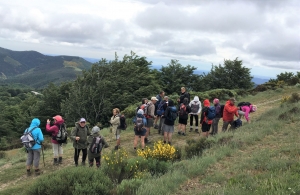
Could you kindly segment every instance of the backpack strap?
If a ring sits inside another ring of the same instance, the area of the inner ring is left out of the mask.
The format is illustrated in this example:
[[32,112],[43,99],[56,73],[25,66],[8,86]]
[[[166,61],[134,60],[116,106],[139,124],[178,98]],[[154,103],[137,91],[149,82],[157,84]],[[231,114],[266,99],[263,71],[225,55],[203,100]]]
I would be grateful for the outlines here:
[[[25,129],[27,130],[26,133],[30,133],[35,129],[38,127],[36,127],[32,128],[29,132],[28,129],[30,128]],[[36,144],[41,145],[38,141],[39,140],[35,140]],[[32,137],[33,137],[33,136],[32,135]]]

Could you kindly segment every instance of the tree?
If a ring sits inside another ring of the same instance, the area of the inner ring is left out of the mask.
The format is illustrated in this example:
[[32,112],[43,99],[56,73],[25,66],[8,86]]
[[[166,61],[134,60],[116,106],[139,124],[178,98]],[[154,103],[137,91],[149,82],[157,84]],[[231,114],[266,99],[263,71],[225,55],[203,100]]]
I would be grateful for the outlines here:
[[238,58],[234,59],[236,60],[224,60],[224,65],[214,66],[213,64],[210,72],[202,77],[201,82],[203,86],[207,86],[205,90],[217,89],[219,88],[230,89],[249,89],[253,88],[254,84],[251,80],[253,78],[250,74],[250,69],[243,66],[242,65],[242,60],[238,60]]
[[96,122],[108,123],[109,118],[112,114],[112,109],[115,108],[122,110],[133,103],[139,101],[144,97],[148,97],[154,93],[160,87],[149,67],[152,63],[147,61],[145,57],[140,57],[131,51],[131,55],[125,55],[120,61],[117,55],[113,61],[108,61],[105,59],[100,60],[99,62],[94,64],[90,70],[83,71],[83,75],[77,78],[74,82],[70,90],[69,98],[64,101],[62,105],[62,111],[66,116],[69,121],[75,121],[82,116],[95,125]]
[[157,79],[159,80],[163,87],[164,91],[168,94],[176,93],[180,92],[180,88],[184,86],[188,90],[195,90],[196,87],[195,83],[197,83],[200,79],[199,75],[197,75],[193,73],[195,69],[197,68],[189,65],[185,66],[181,65],[178,60],[172,59],[168,66],[164,66],[160,69],[160,73],[157,73]]

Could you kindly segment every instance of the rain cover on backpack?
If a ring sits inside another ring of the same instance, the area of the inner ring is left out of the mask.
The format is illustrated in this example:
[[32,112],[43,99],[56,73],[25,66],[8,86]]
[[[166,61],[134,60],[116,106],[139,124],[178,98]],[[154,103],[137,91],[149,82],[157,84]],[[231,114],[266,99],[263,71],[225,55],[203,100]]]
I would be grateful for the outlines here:
[[21,141],[27,150],[28,149],[29,149],[33,147],[36,143],[36,142],[33,137],[32,132],[35,128],[38,128],[36,127],[35,127],[29,131],[28,128],[26,129],[24,134],[23,135],[20,139],[21,139]]
[[135,123],[134,130],[137,131],[141,131],[144,126],[143,119],[144,118],[138,117],[137,117],[135,121]]

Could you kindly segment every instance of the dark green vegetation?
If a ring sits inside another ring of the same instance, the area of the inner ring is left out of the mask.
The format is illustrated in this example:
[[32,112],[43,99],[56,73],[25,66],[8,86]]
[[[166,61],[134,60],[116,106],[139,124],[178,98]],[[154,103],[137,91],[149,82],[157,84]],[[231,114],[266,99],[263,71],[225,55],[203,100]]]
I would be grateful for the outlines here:
[[[257,93],[256,89],[252,89],[250,70],[242,66],[242,61],[237,59],[233,60],[225,60],[223,66],[213,66],[211,72],[206,75],[197,75],[192,72],[197,68],[190,66],[183,66],[176,60],[172,60],[168,66],[162,67],[161,70],[151,70],[150,66],[152,62],[131,52],[131,55],[126,55],[121,59],[117,56],[111,61],[103,59],[92,65],[91,69],[85,70],[73,82],[64,82],[59,85],[51,83],[45,88],[38,91],[43,95],[34,95],[30,88],[18,87],[13,88],[9,85],[2,85],[0,89],[1,97],[0,104],[1,108],[0,113],[0,120],[2,124],[0,127],[1,141],[0,145],[2,149],[6,149],[18,143],[20,135],[29,124],[33,117],[38,117],[41,121],[41,127],[44,127],[46,119],[58,114],[62,115],[66,120],[68,126],[73,126],[75,121],[82,117],[86,118],[92,126],[99,122],[104,126],[108,126],[109,119],[112,113],[112,109],[116,107],[123,111],[129,120],[134,114],[136,108],[144,97],[149,98],[156,95],[163,89],[168,96],[176,102],[180,91],[180,87],[185,86],[190,93],[192,98],[197,94],[202,101],[207,98],[211,100],[216,97],[224,101],[233,96],[238,99],[248,94],[253,95]],[[271,85],[273,90],[282,87],[286,84],[283,80],[276,83],[267,84],[258,86],[258,89],[268,90]],[[220,89],[215,89],[214,85],[220,87]],[[3,49],[3,52],[9,52]],[[36,76],[41,75],[37,73]]]
[[92,64],[82,58],[73,56],[47,56],[42,54],[35,51],[12,51],[4,48],[0,48],[0,83],[20,83],[28,85],[35,88],[42,88],[48,85],[50,82],[57,83],[57,84],[66,81],[75,80],[82,70],[89,69]]

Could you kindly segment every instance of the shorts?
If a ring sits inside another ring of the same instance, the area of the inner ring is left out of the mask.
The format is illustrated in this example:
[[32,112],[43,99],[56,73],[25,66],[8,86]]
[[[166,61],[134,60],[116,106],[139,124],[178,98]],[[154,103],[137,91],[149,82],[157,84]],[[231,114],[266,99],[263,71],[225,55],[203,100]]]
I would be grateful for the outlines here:
[[164,124],[163,127],[164,132],[169,133],[174,133],[174,125],[171,126],[169,125]]
[[143,128],[139,131],[134,130],[135,134],[135,136],[145,136],[146,132],[146,130],[147,129]]
[[151,128],[149,127],[153,127],[154,122],[153,118],[147,118],[147,122],[146,127]]
[[179,124],[182,124],[187,125],[187,123],[188,119],[186,118],[187,119],[183,118],[180,118],[179,116]]
[[204,122],[202,124],[202,132],[209,132],[211,125],[212,124],[206,124],[208,123]]

